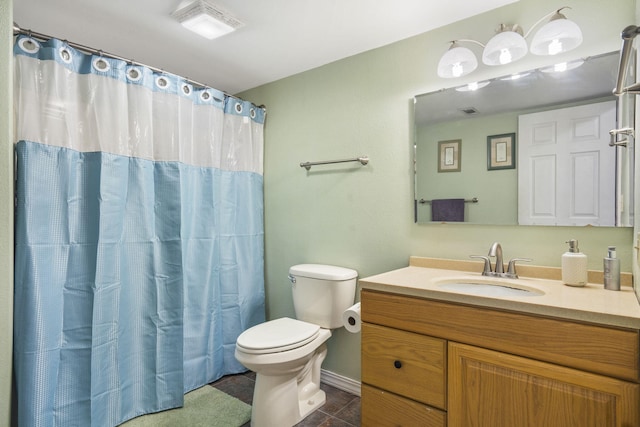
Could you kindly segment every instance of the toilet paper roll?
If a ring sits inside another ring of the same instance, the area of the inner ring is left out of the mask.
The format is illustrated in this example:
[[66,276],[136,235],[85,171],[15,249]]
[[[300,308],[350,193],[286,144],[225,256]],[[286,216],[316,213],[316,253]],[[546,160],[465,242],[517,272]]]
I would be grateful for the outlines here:
[[349,332],[354,333],[360,332],[361,328],[361,310],[360,301],[343,312],[343,325]]

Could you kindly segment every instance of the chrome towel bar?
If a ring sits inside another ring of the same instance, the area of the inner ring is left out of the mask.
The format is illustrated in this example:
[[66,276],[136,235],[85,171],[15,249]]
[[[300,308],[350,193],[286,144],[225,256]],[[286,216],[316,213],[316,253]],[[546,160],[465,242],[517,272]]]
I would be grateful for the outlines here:
[[633,128],[626,127],[628,128],[613,129],[609,131],[611,137],[610,141],[609,146],[613,147],[616,146],[622,146],[626,147],[628,142],[628,138],[626,139],[618,140],[618,135],[635,136],[635,132]]
[[[479,201],[477,197],[473,197],[472,199],[465,199],[464,202],[467,203],[478,203]],[[430,203],[433,201],[429,200],[421,199],[419,201],[420,204],[425,204]]]
[[300,163],[300,167],[304,167],[308,172],[312,166],[338,163],[353,162],[359,162],[363,165],[367,165],[370,159],[366,156],[356,158],[352,159],[336,160],[329,161],[311,162],[306,162]]

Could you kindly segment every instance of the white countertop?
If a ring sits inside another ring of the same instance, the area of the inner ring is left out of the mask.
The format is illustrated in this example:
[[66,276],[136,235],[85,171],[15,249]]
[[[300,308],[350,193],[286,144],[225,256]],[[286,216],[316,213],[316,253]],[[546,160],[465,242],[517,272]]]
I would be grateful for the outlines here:
[[[640,305],[632,288],[624,285],[620,291],[605,290],[602,284],[590,283],[583,287],[573,287],[565,285],[558,280],[524,277],[517,279],[488,278],[476,272],[414,266],[410,266],[388,272],[360,279],[361,288],[397,294],[473,305],[555,317],[612,326],[640,329]],[[439,285],[445,279],[486,279],[505,282],[542,291],[544,295],[528,296],[479,296],[451,290],[442,289]]]

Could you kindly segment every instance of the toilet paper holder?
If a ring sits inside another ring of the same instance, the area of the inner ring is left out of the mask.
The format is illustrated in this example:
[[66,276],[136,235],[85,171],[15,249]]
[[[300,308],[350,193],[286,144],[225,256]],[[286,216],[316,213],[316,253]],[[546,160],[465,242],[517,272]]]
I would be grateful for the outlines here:
[[355,333],[360,332],[361,328],[361,321],[360,314],[361,310],[360,301],[343,312],[343,324],[345,328],[348,332]]

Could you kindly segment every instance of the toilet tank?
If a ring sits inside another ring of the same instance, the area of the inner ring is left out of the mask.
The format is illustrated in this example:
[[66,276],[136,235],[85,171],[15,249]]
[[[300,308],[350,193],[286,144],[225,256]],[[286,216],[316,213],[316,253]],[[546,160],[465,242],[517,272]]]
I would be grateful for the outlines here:
[[289,272],[289,278],[291,282],[294,306],[297,319],[318,325],[323,328],[332,329],[342,327],[342,315],[345,310],[354,304],[357,275],[355,270],[336,266],[317,264],[301,264],[290,267]]

